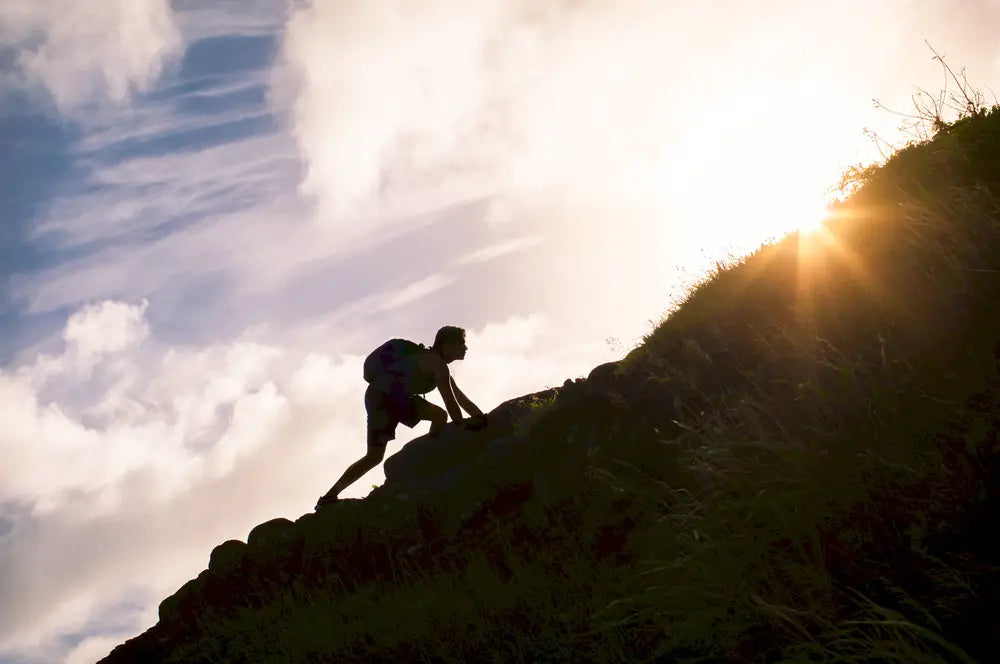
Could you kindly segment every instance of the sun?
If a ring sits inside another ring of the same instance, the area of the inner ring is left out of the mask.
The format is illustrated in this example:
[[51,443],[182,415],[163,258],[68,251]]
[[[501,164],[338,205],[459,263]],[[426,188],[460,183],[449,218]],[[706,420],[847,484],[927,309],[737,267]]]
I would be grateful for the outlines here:
[[828,205],[824,204],[814,209],[804,209],[799,212],[795,222],[795,229],[802,234],[810,234],[822,228],[824,223],[829,217],[831,213]]
[[798,232],[801,236],[811,235],[822,228],[832,214],[828,201],[820,197],[812,197],[804,195],[798,197],[788,196],[776,197],[767,204],[760,207],[765,213],[756,215],[745,215],[751,220],[750,227],[756,226],[756,231],[760,236],[768,235],[779,238],[787,234]]

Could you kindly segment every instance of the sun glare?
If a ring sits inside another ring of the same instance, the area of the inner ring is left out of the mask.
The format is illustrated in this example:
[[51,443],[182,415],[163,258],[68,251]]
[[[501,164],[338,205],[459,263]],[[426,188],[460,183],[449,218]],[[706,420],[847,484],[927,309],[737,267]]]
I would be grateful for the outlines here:
[[814,211],[810,211],[803,214],[797,219],[796,229],[803,234],[808,234],[818,230],[822,227],[824,222],[828,217],[830,213],[825,205]]

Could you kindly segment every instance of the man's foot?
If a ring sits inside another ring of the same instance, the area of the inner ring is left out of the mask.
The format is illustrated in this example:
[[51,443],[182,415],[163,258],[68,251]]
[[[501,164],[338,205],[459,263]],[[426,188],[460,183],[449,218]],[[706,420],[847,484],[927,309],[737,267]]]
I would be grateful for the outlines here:
[[318,510],[322,507],[339,501],[339,498],[337,496],[325,495],[319,499],[314,509]]

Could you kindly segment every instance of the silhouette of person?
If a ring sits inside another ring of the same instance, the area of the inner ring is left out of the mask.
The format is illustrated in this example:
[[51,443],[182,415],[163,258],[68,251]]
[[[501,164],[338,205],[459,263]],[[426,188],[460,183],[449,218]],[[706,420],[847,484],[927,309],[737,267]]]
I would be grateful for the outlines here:
[[[394,439],[397,425],[401,423],[411,428],[424,419],[431,422],[429,434],[435,437],[443,430],[449,414],[454,422],[463,422],[462,408],[472,417],[464,425],[469,429],[481,429],[487,425],[487,417],[458,387],[449,373],[448,364],[465,358],[467,348],[464,329],[456,326],[444,326],[438,330],[433,345],[405,357],[372,380],[366,391],[364,399],[367,415],[367,454],[347,468],[341,477],[317,503],[316,508],[337,501],[339,493],[381,462],[388,441]],[[434,390],[438,389],[444,401],[447,412],[420,396]]]

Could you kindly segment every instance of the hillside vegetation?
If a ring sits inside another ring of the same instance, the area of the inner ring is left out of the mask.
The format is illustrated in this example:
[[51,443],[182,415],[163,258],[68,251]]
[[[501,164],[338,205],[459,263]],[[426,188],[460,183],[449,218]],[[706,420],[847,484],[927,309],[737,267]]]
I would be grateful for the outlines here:
[[1000,109],[976,107],[954,123],[939,123],[932,138],[901,150],[883,165],[852,172],[854,191],[836,206],[823,231],[790,236],[710,275],[623,360],[598,367],[585,379],[504,405],[486,442],[452,431],[468,452],[439,455],[434,469],[403,471],[387,462],[387,482],[362,501],[346,501],[294,521],[276,520],[214,550],[208,570],[161,604],[159,625],[116,649],[105,662],[639,662],[989,662],[1000,649],[1000,538],[997,533],[1000,402]]

